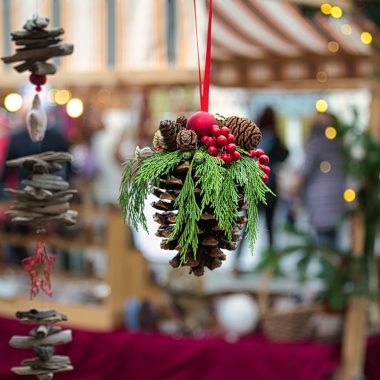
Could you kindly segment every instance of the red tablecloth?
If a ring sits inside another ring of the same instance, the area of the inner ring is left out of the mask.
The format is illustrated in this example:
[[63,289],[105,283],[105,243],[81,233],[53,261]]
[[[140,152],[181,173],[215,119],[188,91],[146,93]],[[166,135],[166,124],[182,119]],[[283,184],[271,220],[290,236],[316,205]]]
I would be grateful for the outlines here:
[[[325,380],[339,364],[339,350],[336,346],[311,343],[283,344],[274,344],[259,336],[248,337],[236,343],[228,343],[218,338],[200,339],[182,338],[178,339],[159,335],[148,335],[123,331],[108,333],[99,333],[73,330],[74,338],[73,342],[57,348],[57,353],[70,356],[75,368],[73,372],[57,374],[57,380],[116,380],[120,379],[141,380],[285,380]],[[8,341],[12,335],[21,335],[28,332],[31,328],[15,321],[0,318],[0,380],[21,380],[18,376],[11,374],[9,367],[18,365],[22,359],[33,357],[31,350],[18,350],[8,347]],[[22,378],[27,380],[36,378],[26,376]]]

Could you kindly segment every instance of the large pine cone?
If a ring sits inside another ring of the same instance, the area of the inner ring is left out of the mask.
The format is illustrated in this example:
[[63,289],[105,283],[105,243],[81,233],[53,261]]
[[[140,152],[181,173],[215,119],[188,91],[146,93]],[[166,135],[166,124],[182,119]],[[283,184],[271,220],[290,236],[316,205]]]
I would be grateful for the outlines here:
[[[233,242],[227,242],[223,229],[220,228],[213,214],[213,210],[210,208],[202,214],[198,224],[199,245],[196,254],[189,248],[187,252],[183,265],[190,267],[190,272],[197,276],[204,275],[204,266],[212,270],[221,266],[226,257],[221,249],[231,250],[235,250],[241,237],[239,233],[246,221],[246,217],[242,216],[238,219],[237,223],[234,228]],[[181,248],[178,244],[178,238],[170,241],[167,239],[173,230],[176,219],[176,212],[175,201],[183,185],[185,178],[190,166],[189,161],[182,161],[173,172],[170,178],[161,178],[159,187],[155,189],[154,194],[160,199],[153,203],[153,207],[161,211],[154,214],[154,220],[161,225],[155,235],[164,238],[161,244],[161,248],[167,250],[178,250],[177,255],[169,261],[170,265],[175,268],[181,266]],[[194,190],[198,204],[201,204],[202,198],[200,187]],[[244,208],[242,199],[239,203],[240,210]]]
[[195,131],[186,129],[183,129],[178,132],[176,140],[177,144],[177,148],[182,151],[188,151],[195,150],[197,147],[197,135]]
[[225,119],[222,125],[223,127],[227,127],[230,129],[230,133],[236,137],[236,144],[247,151],[252,150],[256,148],[260,142],[262,136],[260,128],[253,122],[247,118],[233,116]]
[[160,146],[164,149],[170,151],[176,150],[177,148],[176,138],[179,131],[183,128],[181,124],[171,120],[165,120],[160,122],[159,130],[160,134]]

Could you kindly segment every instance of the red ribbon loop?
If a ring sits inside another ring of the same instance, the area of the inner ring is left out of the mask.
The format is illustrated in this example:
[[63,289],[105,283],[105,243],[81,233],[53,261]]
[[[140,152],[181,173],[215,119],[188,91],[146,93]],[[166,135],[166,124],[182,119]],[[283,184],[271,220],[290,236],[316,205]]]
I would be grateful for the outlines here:
[[200,101],[200,105],[201,111],[208,112],[209,102],[210,75],[211,61],[211,47],[212,25],[212,0],[209,0],[208,30],[207,31],[206,54],[205,60],[204,75],[204,79],[202,83],[202,80],[199,49],[198,34],[197,20],[196,5],[196,0],[194,0],[194,10],[195,22],[196,38],[197,46],[198,68],[198,80]]

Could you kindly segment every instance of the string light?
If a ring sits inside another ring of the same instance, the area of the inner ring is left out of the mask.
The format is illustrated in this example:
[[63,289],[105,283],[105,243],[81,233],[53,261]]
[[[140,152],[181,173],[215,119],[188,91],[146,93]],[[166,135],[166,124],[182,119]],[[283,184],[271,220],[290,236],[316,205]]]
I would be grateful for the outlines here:
[[68,90],[66,90],[62,89],[64,90],[59,90],[55,92],[54,98],[55,102],[59,105],[62,105],[67,104],[71,97],[71,92]]
[[73,98],[67,103],[66,110],[68,115],[73,118],[77,118],[80,117],[83,113],[84,109],[83,102],[78,98]]
[[356,192],[352,189],[349,188],[344,191],[343,197],[346,202],[353,202],[356,198]]
[[17,112],[21,108],[23,103],[23,99],[21,95],[17,93],[11,93],[7,95],[4,100],[4,106],[8,112]]
[[332,8],[331,4],[327,3],[323,3],[322,5],[321,3],[320,9],[323,14],[328,15],[330,14]]
[[362,42],[362,43],[367,45],[371,44],[373,38],[372,37],[371,33],[367,32],[362,32],[360,37]]
[[341,26],[341,30],[343,34],[349,36],[347,35],[351,35],[352,31],[352,27],[348,24],[344,24]]
[[331,164],[327,161],[322,161],[320,164],[320,171],[325,174],[329,173],[331,170]]
[[327,111],[328,107],[326,100],[322,99],[320,99],[316,101],[315,107],[317,111],[322,113]]
[[335,18],[338,19],[342,17],[343,16],[343,12],[341,8],[338,6],[333,6],[330,11],[330,15]]
[[329,43],[328,41],[327,47],[330,52],[334,53],[338,52],[339,48],[339,44],[335,41],[330,41]]
[[324,71],[318,71],[316,75],[316,78],[318,82],[323,83],[327,82],[328,78],[328,76],[326,72]]
[[326,138],[331,140],[335,139],[336,135],[337,135],[337,131],[334,127],[330,126],[328,126],[327,128],[326,126],[325,132],[325,136]]

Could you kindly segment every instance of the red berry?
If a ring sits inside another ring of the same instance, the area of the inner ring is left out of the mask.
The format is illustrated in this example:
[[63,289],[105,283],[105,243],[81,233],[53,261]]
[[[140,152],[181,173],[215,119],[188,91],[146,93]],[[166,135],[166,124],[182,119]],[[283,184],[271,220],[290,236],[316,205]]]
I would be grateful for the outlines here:
[[255,158],[256,156],[256,150],[250,150],[249,153],[251,158]]
[[260,169],[266,174],[269,175],[271,171],[270,167],[268,166],[262,165],[261,167],[260,165]]
[[227,137],[223,135],[221,135],[217,137],[216,141],[219,146],[225,146],[227,143]]
[[213,125],[210,127],[210,131],[213,136],[218,137],[221,133],[220,127],[217,125]]
[[232,161],[238,161],[240,159],[241,155],[238,151],[234,150],[236,151],[234,151],[231,153],[231,157]]
[[227,153],[231,153],[235,151],[236,151],[236,145],[231,143],[231,144],[226,145],[226,149]]
[[261,178],[265,184],[267,184],[269,180],[269,178],[267,174],[264,174]]
[[222,154],[218,154],[217,157],[218,158],[222,160]]
[[230,133],[230,129],[226,127],[222,127],[221,130],[221,134],[227,137]]
[[260,155],[259,159],[259,163],[263,165],[267,165],[269,162],[269,157],[266,155]]
[[216,143],[214,138],[209,136],[207,138],[206,146],[216,146]]
[[235,143],[236,139],[236,137],[232,134],[228,134],[227,139],[228,143]]
[[262,156],[265,152],[261,149],[257,149],[255,152],[256,157],[258,157]]
[[209,146],[208,149],[208,153],[213,156],[216,156],[218,152],[218,149],[214,146]]
[[202,136],[201,141],[201,142],[203,145],[207,145],[209,137],[210,136]]
[[226,153],[222,154],[222,160],[223,160],[225,164],[230,164],[232,159],[231,160],[231,155]]

